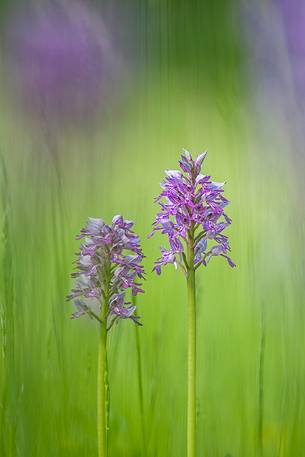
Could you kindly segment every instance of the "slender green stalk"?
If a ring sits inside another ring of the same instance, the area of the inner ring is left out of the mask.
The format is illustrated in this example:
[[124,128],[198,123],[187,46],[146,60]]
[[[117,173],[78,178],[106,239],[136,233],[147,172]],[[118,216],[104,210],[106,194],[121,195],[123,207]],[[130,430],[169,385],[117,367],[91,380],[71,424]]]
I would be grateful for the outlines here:
[[[140,415],[141,424],[142,440],[142,455],[145,456],[147,452],[146,441],[146,429],[145,425],[144,402],[143,380],[142,371],[142,361],[141,354],[140,333],[139,335],[140,327],[137,325],[134,326],[135,330],[136,349],[137,363],[137,367],[138,383],[139,393]],[[132,298],[133,305],[136,306],[136,298],[134,295]],[[137,311],[135,311],[135,315],[137,315]]]
[[188,291],[188,322],[187,324],[188,328],[187,332],[188,334],[187,379],[187,457],[196,457],[196,298],[195,279],[194,256],[194,230],[192,227],[189,234],[188,253],[187,289]]
[[101,323],[100,326],[99,351],[98,356],[98,378],[97,407],[97,417],[98,439],[98,457],[107,457],[107,410],[106,406],[108,393],[107,382],[107,331],[105,323]]
[[107,333],[109,329],[107,326],[107,320],[109,308],[110,285],[111,271],[111,266],[109,266],[104,273],[102,273],[106,285],[103,297],[104,299],[101,308],[101,316],[98,320],[100,324],[99,354],[98,357],[98,379],[97,386],[98,390],[97,395],[97,420],[98,442],[98,457],[107,457],[108,453],[108,441],[109,419],[110,404],[109,399],[108,367],[107,348]]
[[109,402],[108,367],[107,352],[107,317],[109,305],[108,292],[105,297],[103,306],[102,307],[102,315],[100,321],[100,333],[98,359],[98,381],[97,386],[98,390],[97,395],[97,417],[98,439],[98,457],[107,457],[108,453],[108,431],[109,411],[110,407]]
[[265,348],[266,333],[265,322],[265,317],[264,302],[261,305],[261,328],[260,341],[259,364],[259,370],[258,377],[259,387],[258,420],[258,453],[259,457],[263,457],[263,429],[264,407],[264,370]]

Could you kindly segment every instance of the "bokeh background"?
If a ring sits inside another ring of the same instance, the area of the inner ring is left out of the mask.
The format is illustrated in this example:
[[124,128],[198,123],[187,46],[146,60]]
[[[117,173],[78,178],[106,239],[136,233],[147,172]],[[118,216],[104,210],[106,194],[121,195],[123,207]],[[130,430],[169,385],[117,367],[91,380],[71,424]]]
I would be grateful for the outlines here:
[[[182,146],[194,153],[209,149],[205,170],[217,180],[227,180],[226,192],[231,203],[227,211],[234,221],[229,232],[236,269],[231,271],[226,262],[216,257],[207,269],[198,270],[198,457],[305,457],[305,413],[304,186],[305,8],[301,1],[289,0],[247,2],[242,0],[182,0],[16,1],[0,1],[0,183],[1,187],[0,398],[0,457],[89,457],[97,455],[96,424],[96,382],[98,329],[94,322],[84,319],[70,321],[72,306],[64,300],[71,286],[70,272],[78,244],[74,238],[89,216],[101,217],[108,221],[118,212],[135,221],[146,256],[146,292],[137,300],[144,327],[136,329],[131,322],[122,322],[111,331],[109,350],[111,405],[109,452],[112,457],[176,457],[185,456],[186,348],[186,293],[183,277],[168,266],[160,278],[150,272],[163,240],[159,236],[146,240],[156,210],[153,199],[158,193],[164,169],[174,169]],[[143,375],[143,415],[139,390],[139,367]],[[141,354],[141,364],[137,358],[137,341]]]

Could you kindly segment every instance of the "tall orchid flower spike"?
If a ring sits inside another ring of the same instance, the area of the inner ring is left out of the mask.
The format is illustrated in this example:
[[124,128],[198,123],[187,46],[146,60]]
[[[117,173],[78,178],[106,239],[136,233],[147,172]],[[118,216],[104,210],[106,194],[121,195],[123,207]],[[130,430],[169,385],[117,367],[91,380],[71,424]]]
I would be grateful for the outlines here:
[[207,266],[213,257],[224,257],[232,268],[236,266],[229,256],[230,247],[228,238],[223,232],[231,223],[231,219],[223,212],[229,202],[224,196],[223,187],[225,183],[213,182],[210,176],[201,174],[202,165],[207,153],[200,154],[195,160],[188,151],[184,150],[179,162],[180,170],[167,170],[165,179],[161,184],[162,191],[155,201],[160,205],[161,209],[157,215],[153,224],[153,230],[150,236],[159,231],[168,237],[169,248],[161,248],[161,256],[155,263],[154,270],[160,276],[162,267],[172,263],[176,269],[181,268],[186,277],[188,293],[188,394],[187,417],[187,457],[196,457],[196,294],[195,271],[202,266]]
[[141,325],[136,311],[136,307],[125,301],[126,290],[131,290],[133,297],[143,291],[139,280],[144,278],[144,269],[141,263],[144,257],[140,244],[139,238],[132,230],[133,222],[124,219],[119,215],[114,217],[110,226],[101,219],[89,218],[87,225],[80,232],[77,238],[83,240],[80,246],[80,251],[77,255],[76,270],[71,276],[76,279],[75,285],[67,299],[74,302],[76,309],[71,318],[78,318],[86,315],[97,321],[100,327],[100,335],[98,367],[98,443],[99,457],[107,457],[107,437],[109,410],[109,395],[107,357],[107,334],[114,324],[123,319],[130,319],[135,323]]

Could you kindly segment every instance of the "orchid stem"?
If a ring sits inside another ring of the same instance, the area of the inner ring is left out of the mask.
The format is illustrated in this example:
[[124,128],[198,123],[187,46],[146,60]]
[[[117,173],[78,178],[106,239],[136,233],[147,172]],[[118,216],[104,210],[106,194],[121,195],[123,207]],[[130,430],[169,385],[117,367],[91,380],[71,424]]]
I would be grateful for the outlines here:
[[188,269],[187,280],[188,302],[188,345],[187,368],[187,457],[196,457],[196,294],[195,279],[194,256],[194,230],[192,227],[189,232],[188,255]]
[[259,457],[263,457],[263,430],[264,408],[264,368],[265,352],[266,336],[265,317],[264,302],[261,305],[261,331],[260,338],[259,361],[259,374],[258,372],[259,380],[259,391],[258,414],[258,453]]
[[[139,333],[140,329],[138,325],[134,325],[135,331],[136,352],[137,360],[137,369],[138,381],[139,395],[140,415],[141,419],[142,441],[142,447],[143,445],[142,455],[145,456],[147,452],[146,443],[146,429],[145,425],[144,402],[144,395],[143,386],[142,367],[141,348],[140,339],[140,335]],[[133,306],[136,306],[136,297],[132,295],[132,302]],[[137,308],[134,314],[137,317]]]
[[100,325],[99,351],[98,356],[98,371],[97,414],[98,443],[98,457],[107,457],[108,451],[108,427],[109,405],[109,393],[108,378],[107,355],[107,334],[106,321]]

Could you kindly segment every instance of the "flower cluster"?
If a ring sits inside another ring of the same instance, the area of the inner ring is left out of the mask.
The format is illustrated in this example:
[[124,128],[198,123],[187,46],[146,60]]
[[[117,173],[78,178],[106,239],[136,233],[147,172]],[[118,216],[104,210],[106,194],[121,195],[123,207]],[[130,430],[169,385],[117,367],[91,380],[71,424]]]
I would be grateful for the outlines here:
[[144,256],[140,246],[140,238],[132,231],[133,221],[124,220],[122,216],[118,215],[113,218],[111,225],[107,225],[102,219],[89,218],[87,225],[76,238],[84,240],[81,244],[76,263],[77,271],[70,275],[76,279],[76,283],[67,299],[73,300],[77,310],[72,316],[76,318],[86,314],[100,321],[105,322],[108,329],[119,319],[131,318],[134,322],[138,323],[138,316],[133,315],[136,307],[125,301],[125,294],[127,289],[131,289],[133,296],[143,291],[138,279],[144,278],[144,269],[141,263]]
[[179,264],[186,273],[189,266],[186,253],[190,248],[193,252],[192,260],[196,269],[201,265],[205,266],[213,256],[220,256],[225,257],[232,268],[236,266],[227,254],[230,250],[228,237],[222,233],[231,223],[231,219],[225,214],[224,209],[229,202],[223,195],[223,187],[225,183],[212,182],[210,176],[201,174],[201,167],[207,153],[201,154],[194,160],[188,151],[184,150],[179,163],[181,170],[172,170],[166,171],[166,177],[161,184],[162,192],[155,200],[161,206],[161,210],[157,215],[153,225],[153,230],[150,236],[159,231],[168,236],[170,249],[161,248],[162,257],[155,262],[154,270],[160,275],[161,267],[170,263],[174,264],[176,268]]

